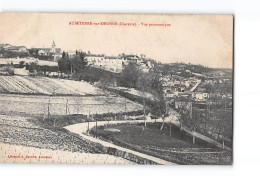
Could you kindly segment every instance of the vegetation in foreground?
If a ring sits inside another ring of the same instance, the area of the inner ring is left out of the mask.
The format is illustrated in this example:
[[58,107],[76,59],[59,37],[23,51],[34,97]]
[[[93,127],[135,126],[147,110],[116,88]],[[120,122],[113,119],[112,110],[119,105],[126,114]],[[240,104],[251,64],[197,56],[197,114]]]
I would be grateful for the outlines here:
[[[83,140],[77,136],[74,135],[61,128],[55,128],[50,126],[49,128],[42,128],[40,122],[36,123],[31,123],[32,118],[30,117],[18,116],[14,116],[0,115],[0,142],[7,143],[13,145],[20,145],[29,147],[33,147],[45,149],[57,150],[61,150],[73,152],[92,153],[102,153],[99,147],[89,141]],[[35,117],[33,120],[36,121]]]
[[[197,139],[195,144],[192,143],[192,137],[182,131],[180,131],[178,127],[172,126],[170,132],[170,126],[166,125],[160,132],[161,123],[147,123],[146,127],[142,124],[131,124],[109,125],[98,127],[97,132],[98,137],[100,137],[105,140],[107,140],[121,146],[154,156],[163,159],[180,164],[184,164],[199,165],[201,164],[218,165],[232,164],[232,153],[221,149],[215,148],[204,142]],[[97,129],[93,128],[91,132],[94,136]]]

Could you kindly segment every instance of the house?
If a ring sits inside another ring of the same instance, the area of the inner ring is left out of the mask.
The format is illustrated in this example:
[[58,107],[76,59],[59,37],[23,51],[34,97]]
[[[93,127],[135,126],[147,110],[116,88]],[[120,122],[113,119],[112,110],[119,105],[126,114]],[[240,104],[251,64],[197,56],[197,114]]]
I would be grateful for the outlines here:
[[48,76],[57,77],[59,76],[59,72],[50,72],[49,71]]
[[56,53],[52,56],[54,57],[53,60],[53,61],[57,61],[56,62],[60,59],[62,58],[62,53]]
[[126,66],[130,63],[134,63],[138,66],[141,71],[147,73],[149,72],[152,65],[150,61],[147,61],[143,58],[141,58],[136,55],[126,55],[115,57],[117,56],[106,56],[103,54],[91,54],[90,52],[85,56],[84,60],[89,66],[93,66],[104,69],[110,71],[120,73],[124,68]]
[[28,53],[28,49],[24,46],[8,46],[10,47],[6,47],[5,50],[6,50],[19,53]]
[[136,63],[139,61],[137,60],[141,61],[141,58],[139,56],[135,55],[127,55],[123,54],[120,58],[125,61],[129,61],[128,62],[130,61]]
[[176,96],[178,96],[179,91],[178,93],[178,87],[176,86],[169,86],[165,85],[167,86],[163,86],[164,97],[168,98]]
[[50,52],[50,48],[39,48],[38,55],[43,56],[49,56]]
[[6,49],[7,48],[12,46],[9,44],[0,44],[0,49]]
[[190,85],[191,82],[187,80],[187,81],[184,82],[184,84],[186,88],[186,89],[190,87],[191,83]]
[[214,99],[222,98],[222,94],[219,92],[215,92],[213,93],[209,93],[209,98]]
[[62,57],[61,50],[61,48],[56,48],[56,45],[54,41],[53,42],[51,48],[31,48],[34,49],[38,50],[38,55],[41,56],[53,56],[53,59],[56,61]]
[[209,98],[209,94],[205,92],[194,92],[192,96],[194,98],[198,100],[205,100]]
[[84,61],[87,62],[88,65],[95,65],[99,66],[104,64],[104,62],[103,62],[105,58],[105,56],[103,55],[89,54],[86,56],[85,55]]

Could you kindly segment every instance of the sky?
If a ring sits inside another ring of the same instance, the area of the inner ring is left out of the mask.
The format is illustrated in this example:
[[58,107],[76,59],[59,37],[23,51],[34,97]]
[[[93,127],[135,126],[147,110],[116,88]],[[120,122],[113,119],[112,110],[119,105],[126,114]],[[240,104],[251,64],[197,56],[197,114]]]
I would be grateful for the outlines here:
[[[28,48],[35,47],[51,47],[53,39],[58,47],[65,51],[72,50],[78,50],[89,51],[95,54],[117,55],[122,53],[129,54],[144,54],[148,57],[164,63],[169,63],[180,62],[205,65],[205,66],[217,68],[232,68],[233,58],[233,15],[172,15],[124,14],[95,14],[73,13],[0,13],[0,43],[8,43],[12,45],[25,46]],[[73,21],[77,21],[97,23],[105,22],[130,23],[135,23],[137,26],[113,25],[68,25]],[[149,24],[169,24],[171,26],[149,26]],[[143,26],[142,23],[148,24],[148,26]]]

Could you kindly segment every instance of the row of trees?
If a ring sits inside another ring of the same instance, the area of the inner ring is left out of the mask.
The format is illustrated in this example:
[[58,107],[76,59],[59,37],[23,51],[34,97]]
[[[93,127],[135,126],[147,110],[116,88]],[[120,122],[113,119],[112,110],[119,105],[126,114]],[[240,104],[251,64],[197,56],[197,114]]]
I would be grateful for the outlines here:
[[[182,130],[184,126],[188,127],[192,132],[194,135],[195,131],[196,131],[201,133],[215,135],[213,136],[218,140],[222,140],[223,145],[223,149],[225,145],[225,141],[230,141],[232,137],[232,103],[231,101],[226,99],[222,100],[212,101],[207,101],[204,108],[202,108],[196,107],[196,102],[193,102],[190,100],[188,98],[184,104],[189,104],[189,106],[184,106],[178,107],[177,111],[179,112],[179,116],[177,116],[178,120],[180,123],[180,130]],[[195,143],[195,136],[193,135],[193,143]]]
[[58,65],[59,71],[68,74],[80,74],[84,69],[86,62],[85,64],[84,58],[86,54],[87,53],[81,52],[76,51],[76,55],[71,58],[69,57],[68,53],[67,53],[63,51],[62,56],[62,58],[58,60]]

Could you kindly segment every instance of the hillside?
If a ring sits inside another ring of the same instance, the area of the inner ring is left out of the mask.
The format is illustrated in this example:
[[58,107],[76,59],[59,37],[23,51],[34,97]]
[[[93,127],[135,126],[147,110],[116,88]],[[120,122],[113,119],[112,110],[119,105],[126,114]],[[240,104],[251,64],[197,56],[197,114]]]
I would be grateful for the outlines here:
[[40,77],[20,76],[0,76],[0,93],[4,93],[31,94],[35,94],[56,95],[103,95],[102,91],[99,89],[90,84],[89,83],[76,81],[60,79],[54,79],[46,77]]
[[4,93],[0,98],[0,112],[8,113],[11,112],[27,114],[41,115],[46,114],[48,109],[52,115],[81,114],[87,115],[92,114],[117,113],[139,111],[137,110],[142,110],[142,105],[139,104],[124,98],[118,95],[106,92],[86,82],[82,82],[62,79],[54,79],[46,77],[15,76],[0,76],[0,93]]

